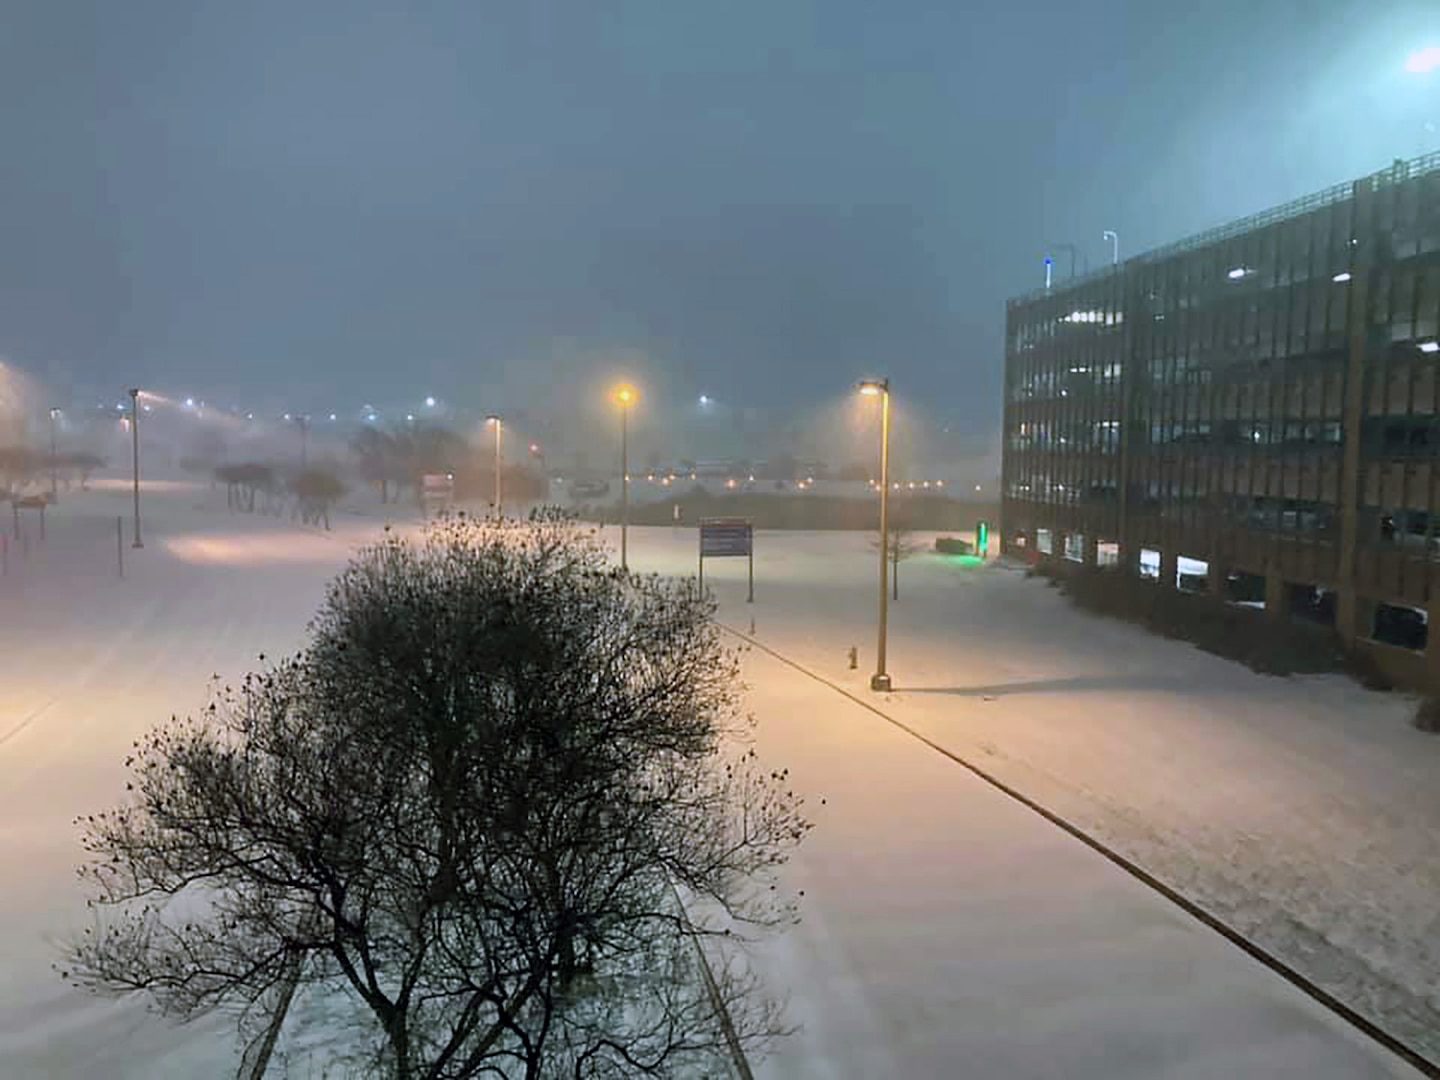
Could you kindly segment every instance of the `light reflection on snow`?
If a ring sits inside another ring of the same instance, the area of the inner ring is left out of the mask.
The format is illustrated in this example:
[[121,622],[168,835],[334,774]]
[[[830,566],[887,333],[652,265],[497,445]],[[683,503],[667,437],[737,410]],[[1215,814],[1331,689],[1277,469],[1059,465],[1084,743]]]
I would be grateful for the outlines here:
[[191,564],[245,566],[279,563],[341,563],[345,553],[339,545],[331,544],[292,531],[255,533],[223,534],[184,534],[166,539],[165,546],[175,557]]
[[[151,480],[142,478],[140,483],[141,493],[180,493],[206,490],[208,485],[192,481]],[[115,492],[129,492],[133,490],[133,480],[111,477],[105,478],[91,478],[86,485],[89,490]]]

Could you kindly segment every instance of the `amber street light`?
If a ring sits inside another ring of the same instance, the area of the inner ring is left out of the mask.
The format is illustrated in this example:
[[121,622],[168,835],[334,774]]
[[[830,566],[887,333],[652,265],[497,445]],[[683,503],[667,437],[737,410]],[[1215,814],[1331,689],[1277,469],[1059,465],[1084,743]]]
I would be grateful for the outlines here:
[[889,533],[889,455],[890,391],[888,379],[866,379],[859,384],[860,394],[881,397],[880,502],[879,618],[876,671],[871,680],[871,690],[887,692],[891,690],[891,679],[887,669],[888,587],[889,561],[888,549]]
[[128,393],[132,400],[131,421],[133,464],[134,537],[132,547],[139,550],[144,547],[141,536],[139,446],[138,422],[140,409],[139,400],[142,391],[138,388],[131,388]]
[[494,478],[494,501],[496,518],[503,517],[502,501],[503,431],[503,418],[497,414],[493,414],[486,417],[486,421],[493,424],[495,429]]
[[50,430],[50,494],[52,503],[56,501],[58,496],[58,481],[57,472],[58,462],[56,426],[61,410],[57,407],[49,408]]
[[628,487],[628,417],[631,407],[638,402],[639,395],[635,389],[627,385],[623,385],[614,390],[614,399],[620,408],[621,422],[621,554],[622,570],[628,571],[628,524],[629,510]]

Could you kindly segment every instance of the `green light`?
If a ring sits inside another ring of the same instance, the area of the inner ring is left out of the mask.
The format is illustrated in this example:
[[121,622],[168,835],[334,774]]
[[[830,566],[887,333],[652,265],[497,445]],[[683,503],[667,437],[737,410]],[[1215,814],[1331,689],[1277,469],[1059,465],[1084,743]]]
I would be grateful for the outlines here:
[[984,566],[984,559],[975,555],[947,555],[945,558],[947,562],[953,565],[969,569],[979,568]]
[[983,520],[977,523],[976,538],[976,555],[982,560],[988,554],[989,524]]

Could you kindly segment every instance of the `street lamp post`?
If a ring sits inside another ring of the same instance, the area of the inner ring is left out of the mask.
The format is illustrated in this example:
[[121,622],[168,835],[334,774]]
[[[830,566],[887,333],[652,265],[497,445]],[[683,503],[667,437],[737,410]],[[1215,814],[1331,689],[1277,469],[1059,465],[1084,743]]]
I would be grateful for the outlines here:
[[50,489],[51,501],[56,502],[58,495],[58,479],[57,474],[58,462],[56,425],[60,410],[56,407],[51,407],[49,411],[50,427]]
[[1112,265],[1118,265],[1119,260],[1118,255],[1119,245],[1117,232],[1113,230],[1104,230],[1103,235],[1103,239],[1109,240],[1112,245]]
[[300,435],[300,460],[302,470],[308,468],[308,431],[309,415],[301,415],[296,418],[299,425]]
[[888,379],[871,379],[860,382],[859,389],[862,395],[879,396],[881,400],[880,501],[879,619],[876,670],[871,680],[871,690],[887,692],[891,690],[891,678],[887,670],[888,596],[889,554],[889,459],[890,391]]
[[132,445],[132,474],[134,518],[134,535],[132,547],[136,549],[143,548],[141,532],[139,438],[138,429],[140,388],[130,388],[129,393],[132,400],[131,421]]
[[495,512],[497,519],[503,516],[502,482],[503,450],[502,442],[503,436],[503,419],[499,415],[493,414],[487,417],[487,422],[493,423],[495,430],[494,471],[494,500]]
[[628,528],[629,506],[628,443],[628,415],[631,407],[638,398],[637,392],[629,386],[621,386],[615,393],[615,400],[620,407],[621,421],[621,554],[622,570],[628,571]]

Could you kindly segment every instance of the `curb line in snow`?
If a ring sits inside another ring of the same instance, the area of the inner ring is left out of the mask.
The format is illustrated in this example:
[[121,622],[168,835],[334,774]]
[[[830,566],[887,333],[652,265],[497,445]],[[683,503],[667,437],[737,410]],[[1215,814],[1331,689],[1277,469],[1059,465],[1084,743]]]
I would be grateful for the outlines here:
[[1440,1066],[1393,1036],[1262,947],[1155,877],[1136,863],[974,763],[942,745],[839,684],[757,640],[753,636],[717,621],[719,628],[848,699],[943,756],[1076,839],[1233,944],[1287,982],[1430,1079],[1440,1080]]
[[699,934],[695,932],[675,881],[671,878],[670,886],[682,924],[690,934],[698,958],[703,981],[730,1051],[735,1072],[739,1080],[754,1080],[752,1072],[730,1015],[724,1003]]

